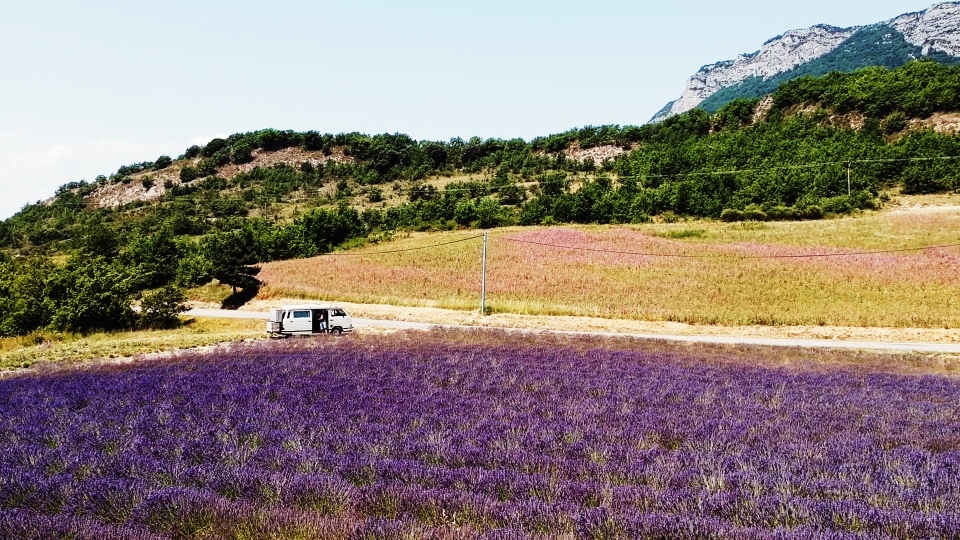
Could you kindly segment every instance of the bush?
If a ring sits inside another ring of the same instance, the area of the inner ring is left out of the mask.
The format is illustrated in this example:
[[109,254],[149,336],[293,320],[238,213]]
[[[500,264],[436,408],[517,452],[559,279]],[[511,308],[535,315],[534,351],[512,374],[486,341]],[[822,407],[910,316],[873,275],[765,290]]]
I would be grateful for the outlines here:
[[744,220],[749,221],[767,221],[768,217],[766,213],[757,205],[749,205],[743,212]]
[[736,209],[728,209],[723,210],[720,216],[721,221],[728,222],[736,222],[745,221],[744,212]]
[[766,212],[767,216],[770,220],[779,221],[790,221],[798,219],[801,216],[792,208],[784,206],[775,206],[770,208]]
[[800,213],[803,219],[814,220],[818,220],[824,218],[824,210],[819,206],[815,205],[811,205],[803,208]]
[[501,204],[506,205],[518,205],[526,199],[526,190],[524,187],[514,184],[500,186],[498,195]]
[[502,223],[501,209],[500,205],[492,199],[486,198],[480,201],[476,206],[477,226],[482,229],[487,229],[496,227]]
[[157,171],[164,169],[171,165],[173,161],[170,157],[165,155],[160,155],[154,163],[153,169]]
[[249,142],[244,140],[236,143],[231,147],[230,161],[235,164],[240,164],[247,163],[253,160],[252,152],[253,150],[253,145]]
[[856,208],[856,207],[852,198],[846,195],[836,196],[837,197],[826,198],[821,200],[823,211],[828,214],[848,214],[853,212]]
[[191,145],[193,146],[188,147],[184,153],[182,158],[191,159],[195,158],[200,155],[202,150],[200,146],[196,145]]
[[908,126],[906,115],[902,112],[894,112],[885,119],[882,124],[882,129],[885,134],[892,135],[903,131]]
[[664,223],[677,223],[683,220],[683,218],[679,216],[672,211],[668,210],[660,214],[660,220]]
[[201,151],[201,155],[205,157],[211,157],[215,155],[222,150],[227,149],[229,145],[228,141],[224,139],[220,138],[215,138],[208,143]]
[[468,226],[477,219],[477,215],[476,206],[472,200],[466,200],[458,203],[455,208],[454,213],[454,219],[459,225]]
[[140,325],[146,328],[157,329],[166,329],[179,327],[181,322],[177,315],[190,309],[184,304],[186,298],[182,290],[168,285],[145,296],[141,302]]
[[189,166],[185,166],[180,170],[179,177],[182,183],[188,183],[200,177],[199,172],[196,168]]

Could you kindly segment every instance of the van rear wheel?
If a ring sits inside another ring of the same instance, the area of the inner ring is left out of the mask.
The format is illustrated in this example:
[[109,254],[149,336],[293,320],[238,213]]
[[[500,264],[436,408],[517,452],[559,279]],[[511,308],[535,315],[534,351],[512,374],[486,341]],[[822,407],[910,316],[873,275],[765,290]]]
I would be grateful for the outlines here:
[[340,336],[343,332],[342,328],[338,327],[336,327],[332,329],[331,332],[334,336]]

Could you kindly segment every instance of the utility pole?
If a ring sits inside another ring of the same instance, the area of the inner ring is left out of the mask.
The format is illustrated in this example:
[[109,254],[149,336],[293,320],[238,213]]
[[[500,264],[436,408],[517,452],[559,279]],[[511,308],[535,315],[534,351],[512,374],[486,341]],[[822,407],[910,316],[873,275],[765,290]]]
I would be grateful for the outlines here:
[[483,236],[482,265],[481,288],[481,316],[485,316],[486,300],[486,273],[487,253],[488,233],[485,229]]

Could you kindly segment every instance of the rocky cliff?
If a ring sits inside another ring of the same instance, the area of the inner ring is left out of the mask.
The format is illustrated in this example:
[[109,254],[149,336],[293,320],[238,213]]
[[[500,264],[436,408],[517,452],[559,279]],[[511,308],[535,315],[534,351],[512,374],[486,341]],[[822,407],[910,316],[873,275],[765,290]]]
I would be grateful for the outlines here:
[[790,31],[767,42],[755,53],[741,55],[735,59],[705,66],[689,79],[680,98],[668,104],[653,118],[654,122],[700,107],[714,110],[723,104],[739,97],[759,97],[794,76],[823,74],[830,71],[851,71],[872,65],[897,67],[913,58],[926,57],[947,63],[960,62],[960,2],[939,3],[925,11],[905,14],[887,21],[861,27],[841,28],[825,25]]

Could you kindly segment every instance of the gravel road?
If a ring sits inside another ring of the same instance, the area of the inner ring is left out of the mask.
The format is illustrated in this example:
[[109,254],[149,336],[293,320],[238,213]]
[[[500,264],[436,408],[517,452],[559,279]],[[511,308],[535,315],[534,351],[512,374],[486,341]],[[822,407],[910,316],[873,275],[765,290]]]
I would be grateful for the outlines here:
[[[894,351],[928,353],[949,353],[960,354],[960,344],[916,343],[895,343],[872,341],[855,341],[804,339],[784,339],[724,336],[704,336],[578,331],[502,328],[507,331],[571,334],[617,337],[622,337],[695,343],[704,343],[785,347]],[[460,329],[483,328],[488,329],[492,327],[478,327],[455,325],[442,325],[418,322],[388,320],[354,319],[355,328],[421,329],[442,328],[455,328]],[[212,317],[242,319],[267,319],[269,314],[265,312],[234,310],[202,309],[192,309],[185,314],[196,317]]]

